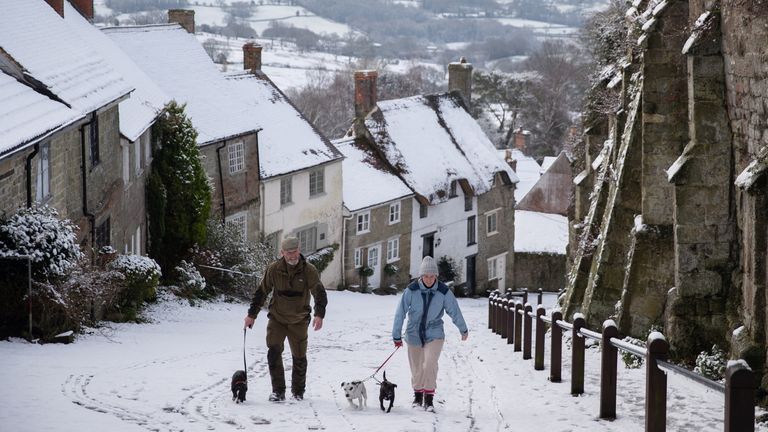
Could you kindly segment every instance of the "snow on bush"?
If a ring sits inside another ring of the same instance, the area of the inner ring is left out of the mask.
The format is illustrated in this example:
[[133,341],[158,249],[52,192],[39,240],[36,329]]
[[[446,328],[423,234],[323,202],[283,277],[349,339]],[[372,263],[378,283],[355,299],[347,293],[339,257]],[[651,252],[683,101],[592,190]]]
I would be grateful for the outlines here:
[[160,266],[152,259],[147,257],[136,255],[120,255],[106,266],[110,270],[115,270],[125,275],[127,288],[121,292],[116,307],[122,312],[122,316],[116,320],[133,320],[139,308],[144,301],[153,301],[156,297],[156,291],[161,274]]
[[46,280],[66,276],[83,256],[77,242],[76,232],[77,228],[71,221],[59,219],[56,209],[46,206],[21,209],[0,225],[0,257],[15,257],[27,255],[32,257],[35,274]]
[[178,276],[178,282],[179,286],[183,291],[191,294],[195,293],[199,293],[205,290],[206,286],[206,281],[197,269],[192,263],[182,260],[179,266],[176,267],[175,270]]
[[[620,351],[621,357],[627,369],[636,369],[640,368],[643,364],[644,358],[631,353],[622,350]],[[623,338],[623,341],[639,347],[645,348],[645,342],[635,338],[627,336],[628,337]]]
[[727,359],[725,352],[715,345],[714,344],[709,352],[703,351],[697,357],[695,364],[694,372],[698,373],[710,379],[717,381],[722,380],[724,376]]

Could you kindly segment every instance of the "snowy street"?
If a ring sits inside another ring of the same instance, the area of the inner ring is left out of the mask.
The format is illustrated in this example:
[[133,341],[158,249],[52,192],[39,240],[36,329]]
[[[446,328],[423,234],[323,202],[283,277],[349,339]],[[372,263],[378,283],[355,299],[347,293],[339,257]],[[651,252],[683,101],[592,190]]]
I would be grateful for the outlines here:
[[[270,388],[264,341],[266,314],[261,313],[246,339],[249,386],[246,404],[238,405],[231,401],[230,380],[233,371],[243,368],[242,323],[247,304],[211,303],[196,307],[171,299],[150,307],[148,324],[110,324],[68,345],[34,345],[18,339],[0,343],[0,407],[0,423],[3,431],[202,431],[211,430],[290,431],[313,430],[342,431],[643,431],[643,369],[628,370],[619,362],[618,419],[613,422],[598,420],[599,349],[587,350],[586,394],[581,397],[569,396],[570,350],[564,347],[563,383],[549,383],[547,371],[534,371],[532,361],[525,361],[498,337],[487,330],[487,299],[458,299],[470,329],[469,339],[462,343],[458,332],[446,316],[446,341],[440,362],[435,415],[410,407],[411,393],[406,349],[399,350],[386,367],[388,379],[398,385],[394,407],[389,415],[380,410],[376,381],[367,381],[368,407],[364,410],[351,409],[339,383],[368,377],[393,351],[390,332],[394,309],[399,298],[330,291],[325,327],[317,333],[310,330],[307,398],[300,402],[269,403]],[[722,431],[722,396],[674,377],[669,378],[668,431]],[[286,376],[290,387],[290,354],[286,343]]]

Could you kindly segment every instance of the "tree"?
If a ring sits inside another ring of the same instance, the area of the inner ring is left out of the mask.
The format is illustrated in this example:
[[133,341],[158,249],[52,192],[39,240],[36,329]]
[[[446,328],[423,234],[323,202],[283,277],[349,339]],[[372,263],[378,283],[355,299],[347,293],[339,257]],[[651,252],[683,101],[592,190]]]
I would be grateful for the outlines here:
[[485,117],[495,119],[495,130],[488,134],[497,146],[503,147],[507,146],[517,125],[519,115],[528,97],[527,88],[527,81],[520,76],[517,76],[495,72],[485,73],[477,70],[473,77],[473,105],[475,117]]
[[165,107],[154,127],[153,134],[157,143],[152,164],[152,169],[147,186],[147,203],[149,215],[150,254],[160,265],[166,278],[187,254],[195,244],[204,244],[207,232],[206,225],[210,212],[211,204],[211,191],[201,162],[200,155],[196,142],[197,134],[191,122],[184,112],[185,106],[172,101]]

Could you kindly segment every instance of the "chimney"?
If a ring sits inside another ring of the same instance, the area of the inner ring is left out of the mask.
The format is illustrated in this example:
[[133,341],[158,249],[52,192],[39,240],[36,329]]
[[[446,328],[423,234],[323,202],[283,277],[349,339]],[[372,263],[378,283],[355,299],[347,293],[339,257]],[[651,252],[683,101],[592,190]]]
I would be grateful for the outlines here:
[[507,149],[505,151],[505,160],[507,163],[516,174],[517,172],[517,160],[512,157],[511,150]]
[[354,88],[355,92],[354,96],[355,118],[363,118],[377,105],[377,71],[373,70],[362,70],[354,72]]
[[47,4],[55,10],[62,18],[64,17],[63,0],[45,0]]
[[448,65],[448,82],[449,91],[459,90],[467,106],[469,106],[471,102],[471,91],[472,73],[473,67],[471,63],[468,63],[465,57],[461,57],[460,62],[453,62]]
[[520,151],[524,151],[527,146],[527,143],[529,135],[524,130],[520,127],[514,131],[514,147]]
[[194,10],[178,9],[168,9],[168,23],[177,23],[181,25],[188,33],[195,34],[195,21],[194,16],[195,12]]
[[69,0],[70,2],[81,15],[89,21],[93,21],[94,17],[94,4],[93,0]]
[[244,69],[252,72],[256,72],[261,70],[262,62],[262,46],[257,44],[253,42],[249,42],[243,45]]

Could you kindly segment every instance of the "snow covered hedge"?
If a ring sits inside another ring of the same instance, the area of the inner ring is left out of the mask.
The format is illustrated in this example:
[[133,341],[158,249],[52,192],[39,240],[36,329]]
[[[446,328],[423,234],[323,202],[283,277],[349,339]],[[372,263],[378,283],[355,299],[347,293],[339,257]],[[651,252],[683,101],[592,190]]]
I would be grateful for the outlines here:
[[115,306],[119,311],[122,316],[117,319],[121,320],[135,320],[137,312],[143,302],[148,301],[154,301],[156,298],[156,290],[160,279],[161,273],[160,266],[152,259],[147,257],[136,255],[120,255],[106,266],[108,270],[116,271],[125,276],[126,288],[120,292],[118,301]]

